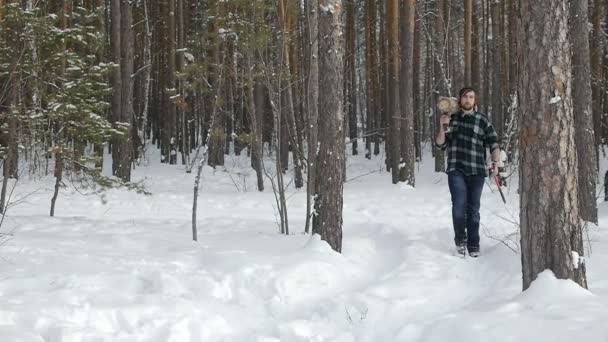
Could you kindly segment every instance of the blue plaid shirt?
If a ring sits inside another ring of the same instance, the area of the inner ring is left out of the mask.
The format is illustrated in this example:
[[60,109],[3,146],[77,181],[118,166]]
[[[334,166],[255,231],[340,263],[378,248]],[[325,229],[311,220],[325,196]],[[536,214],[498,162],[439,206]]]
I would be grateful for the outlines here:
[[443,145],[437,145],[437,147],[448,152],[448,163],[446,172],[459,171],[466,175],[482,175],[487,176],[486,155],[486,149],[489,148],[491,152],[499,148],[496,131],[485,115],[479,112],[468,114],[461,112],[456,112],[452,117],[449,126],[450,132],[446,134],[446,139]]

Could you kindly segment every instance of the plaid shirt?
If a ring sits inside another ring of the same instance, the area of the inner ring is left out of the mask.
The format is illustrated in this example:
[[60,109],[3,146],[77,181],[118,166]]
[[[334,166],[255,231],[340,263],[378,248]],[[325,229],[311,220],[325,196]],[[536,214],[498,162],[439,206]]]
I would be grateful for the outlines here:
[[486,155],[486,148],[490,148],[492,153],[498,147],[496,131],[485,115],[479,112],[475,112],[471,114],[465,114],[462,112],[456,112],[452,117],[449,126],[451,130],[446,136],[445,142],[441,145],[436,144],[438,148],[448,151],[448,164],[446,172],[459,171],[466,175],[482,175],[487,176]]

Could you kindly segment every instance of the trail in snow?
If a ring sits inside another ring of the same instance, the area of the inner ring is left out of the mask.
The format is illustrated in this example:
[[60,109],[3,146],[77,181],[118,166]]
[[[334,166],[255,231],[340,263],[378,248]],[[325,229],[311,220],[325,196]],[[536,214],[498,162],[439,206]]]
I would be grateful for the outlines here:
[[[98,198],[62,190],[57,206],[57,218],[46,217],[53,179],[20,184],[19,192],[26,193],[47,186],[13,209],[1,230],[14,231],[14,238],[0,248],[0,335],[3,341],[254,341],[258,342],[359,341],[516,341],[585,338],[589,341],[605,341],[608,331],[603,322],[608,318],[608,235],[598,228],[591,228],[594,250],[588,264],[591,293],[544,273],[531,290],[521,295],[521,272],[519,256],[501,243],[485,235],[503,238],[513,235],[517,228],[506,219],[518,215],[516,190],[507,191],[507,207],[487,185],[482,198],[482,257],[477,259],[454,257],[449,196],[445,176],[434,172],[430,158],[418,170],[416,188],[390,184],[389,176],[382,171],[357,178],[345,184],[343,255],[337,254],[316,237],[302,235],[305,211],[305,190],[290,190],[289,211],[292,236],[278,235],[272,193],[255,191],[255,174],[248,168],[248,158],[228,158],[227,171],[205,169],[199,201],[199,243],[190,242],[190,217],[193,177],[174,166],[156,165],[135,170],[135,177],[145,177],[153,196],[147,198],[122,191],[110,191],[105,205]],[[369,161],[360,157],[349,158],[347,173],[349,179],[383,168],[381,157]],[[600,216],[605,219],[607,212],[602,205]]]

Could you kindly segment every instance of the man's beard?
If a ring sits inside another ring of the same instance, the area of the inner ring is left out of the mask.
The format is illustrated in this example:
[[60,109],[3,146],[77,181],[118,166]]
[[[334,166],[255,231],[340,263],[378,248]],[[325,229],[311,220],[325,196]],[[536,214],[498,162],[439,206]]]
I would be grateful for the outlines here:
[[472,110],[474,107],[474,105],[471,105],[467,107],[467,106],[463,104],[462,106],[461,104],[461,108],[465,110],[466,111]]

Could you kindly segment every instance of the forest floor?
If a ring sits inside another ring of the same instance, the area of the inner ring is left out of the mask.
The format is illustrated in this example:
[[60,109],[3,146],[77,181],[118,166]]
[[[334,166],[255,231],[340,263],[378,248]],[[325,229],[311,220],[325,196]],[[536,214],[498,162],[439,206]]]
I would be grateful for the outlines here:
[[588,291],[545,271],[526,292],[521,292],[521,264],[518,249],[519,202],[516,179],[510,179],[514,186],[505,188],[506,206],[493,186],[486,184],[482,198],[481,216],[482,256],[477,259],[454,256],[450,197],[445,174],[433,172],[434,164],[428,151],[417,169],[416,186],[392,185],[381,156],[368,160],[361,156],[349,157],[344,195],[344,223],[343,254],[334,253],[319,237],[304,234],[306,190],[288,189],[289,236],[279,234],[275,200],[268,178],[263,194],[255,190],[256,178],[248,157],[226,157],[226,168],[204,169],[198,207],[198,243],[191,240],[191,217],[194,174],[186,174],[183,166],[159,164],[155,153],[151,163],[134,170],[133,180],[144,180],[151,197],[122,190],[110,190],[102,197],[83,194],[68,186],[59,193],[55,217],[48,216],[54,181],[51,177],[35,180],[21,177],[12,198],[18,202],[10,209],[0,229],[6,239],[0,247],[0,340],[9,342],[138,341],[158,342],[213,341],[273,342],[434,341],[608,341],[608,206],[600,201],[600,226],[591,225],[586,232]]

